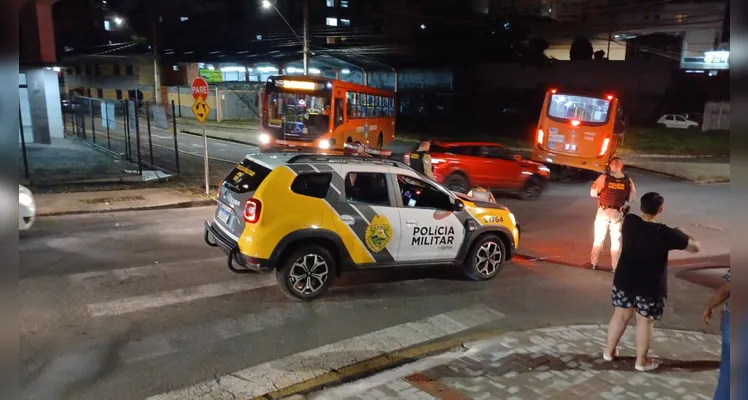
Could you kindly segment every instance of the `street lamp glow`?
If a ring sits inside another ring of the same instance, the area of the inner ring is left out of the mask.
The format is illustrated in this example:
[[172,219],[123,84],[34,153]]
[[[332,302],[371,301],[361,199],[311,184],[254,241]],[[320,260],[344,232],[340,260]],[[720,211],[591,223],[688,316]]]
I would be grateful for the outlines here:
[[272,5],[272,3],[268,0],[263,0],[261,4],[263,8],[269,9]]
[[121,25],[123,23],[123,19],[119,17],[116,17],[113,19],[114,21],[117,25]]
[[421,24],[420,27],[423,31],[424,30],[426,29],[426,25],[425,24]]

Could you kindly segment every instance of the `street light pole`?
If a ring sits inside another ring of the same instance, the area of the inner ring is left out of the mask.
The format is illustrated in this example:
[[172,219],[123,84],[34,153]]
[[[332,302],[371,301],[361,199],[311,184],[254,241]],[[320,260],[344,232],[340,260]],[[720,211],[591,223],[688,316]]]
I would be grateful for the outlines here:
[[309,42],[309,28],[308,5],[308,0],[303,0],[303,65],[304,75],[309,75],[309,59],[310,55]]

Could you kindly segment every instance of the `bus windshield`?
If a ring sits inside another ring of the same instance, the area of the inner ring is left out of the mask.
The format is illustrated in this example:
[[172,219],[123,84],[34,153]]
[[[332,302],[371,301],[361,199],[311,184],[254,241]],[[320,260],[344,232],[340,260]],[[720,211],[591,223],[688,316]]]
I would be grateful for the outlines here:
[[321,97],[305,93],[271,92],[268,95],[268,116],[267,127],[271,129],[282,129],[283,135],[297,135],[309,137],[316,137],[328,132],[330,128],[330,96]]
[[557,94],[553,94],[548,105],[547,115],[552,119],[561,120],[576,120],[581,122],[603,124],[608,121],[610,102],[607,100],[596,98],[573,95]]

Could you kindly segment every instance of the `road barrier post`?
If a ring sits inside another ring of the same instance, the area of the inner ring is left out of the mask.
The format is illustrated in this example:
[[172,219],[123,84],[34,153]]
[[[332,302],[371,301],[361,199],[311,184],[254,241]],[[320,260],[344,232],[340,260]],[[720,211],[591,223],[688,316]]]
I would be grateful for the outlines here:
[[175,154],[176,172],[181,175],[180,167],[178,146],[177,129],[175,107],[175,103],[173,99],[171,102],[172,118],[173,129],[174,147]]

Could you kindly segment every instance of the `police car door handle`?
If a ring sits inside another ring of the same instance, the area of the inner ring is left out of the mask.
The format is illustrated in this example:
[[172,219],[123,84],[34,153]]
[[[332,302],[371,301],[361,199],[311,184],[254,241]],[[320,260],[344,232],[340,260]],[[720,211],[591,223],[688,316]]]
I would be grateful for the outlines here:
[[413,226],[411,225],[416,225],[418,224],[417,221],[413,219],[410,219],[406,221],[406,225]]
[[347,215],[341,215],[341,221],[348,225],[354,225],[355,223],[355,219],[353,216]]

